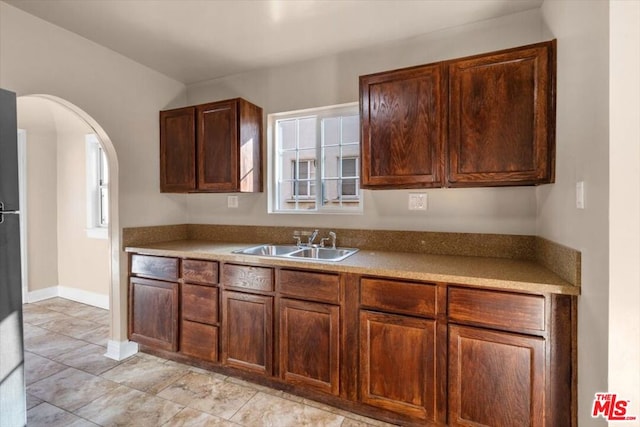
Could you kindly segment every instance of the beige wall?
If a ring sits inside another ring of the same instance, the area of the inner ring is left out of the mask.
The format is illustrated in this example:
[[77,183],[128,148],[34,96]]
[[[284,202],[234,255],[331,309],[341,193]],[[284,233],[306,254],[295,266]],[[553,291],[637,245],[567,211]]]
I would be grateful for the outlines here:
[[58,133],[58,145],[57,204],[58,218],[57,224],[58,232],[58,266],[60,286],[83,290],[108,297],[109,293],[110,267],[109,241],[105,239],[88,238],[86,231],[86,164],[85,135],[92,131],[88,125],[76,117],[67,128]]
[[610,247],[609,292],[609,390],[620,394],[621,398],[630,400],[629,415],[636,415],[640,420],[640,77],[640,2],[614,1],[610,6],[610,152],[610,174],[609,191],[610,202],[609,243]]
[[[536,42],[551,38],[545,33],[539,10],[527,12],[438,32],[400,42],[270,69],[264,69],[188,86],[188,102],[192,104],[240,96],[263,107],[265,114],[358,101],[358,75],[432,62]],[[309,227],[329,227],[338,225],[348,228],[392,229],[525,234],[534,234],[536,217],[535,189],[531,187],[515,188],[453,189],[428,189],[428,212],[408,212],[408,191],[363,190],[364,214],[339,216],[267,214],[267,193],[239,195],[239,209],[227,209],[226,195],[196,194],[187,196],[188,221],[194,223],[250,224],[259,225],[297,225]]]
[[[542,8],[546,24],[558,39],[557,108],[557,168],[555,185],[537,188],[537,234],[582,251],[582,293],[578,302],[578,348],[579,390],[578,413],[581,426],[604,425],[603,419],[593,420],[590,412],[595,392],[608,391],[607,378],[608,360],[608,248],[609,128],[608,87],[609,1],[563,1],[547,0]],[[586,209],[580,210],[575,208],[575,186],[577,181],[585,181]]]
[[19,120],[19,128],[26,129],[27,145],[27,197],[28,261],[28,291],[34,291],[58,285],[57,217],[56,182],[57,167],[56,162],[56,138],[55,127],[34,128]]

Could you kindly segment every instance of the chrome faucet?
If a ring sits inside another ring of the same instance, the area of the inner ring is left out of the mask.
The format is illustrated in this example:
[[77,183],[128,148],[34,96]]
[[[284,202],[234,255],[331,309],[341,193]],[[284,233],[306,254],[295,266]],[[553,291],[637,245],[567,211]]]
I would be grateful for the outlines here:
[[313,246],[313,243],[319,232],[318,228],[317,230],[316,228],[310,235],[308,239],[308,246],[311,247]]
[[[311,247],[315,245],[313,243],[319,232],[317,229],[312,232],[310,231],[294,231],[293,237],[296,241],[296,245],[300,247],[306,246]],[[304,244],[300,241],[302,237],[307,237],[307,242],[308,243]]]
[[332,231],[331,231],[327,234],[329,234],[329,237],[322,238],[320,244],[321,247],[325,247],[325,242],[331,240],[331,247],[332,249],[336,249],[336,233]]

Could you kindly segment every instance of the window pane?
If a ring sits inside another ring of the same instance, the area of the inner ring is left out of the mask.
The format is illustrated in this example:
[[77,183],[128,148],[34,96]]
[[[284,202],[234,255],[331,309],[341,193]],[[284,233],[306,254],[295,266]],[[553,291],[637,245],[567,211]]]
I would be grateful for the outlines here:
[[104,227],[108,226],[108,218],[109,220],[108,211],[109,211],[108,204],[108,188],[104,187],[100,187],[99,191],[100,199],[99,215],[100,221],[100,226]]
[[359,115],[349,116],[342,117],[342,143],[355,143],[359,142]]
[[296,120],[283,120],[277,122],[280,146],[279,148],[283,150],[292,149],[296,148],[297,135],[296,128]]
[[[322,108],[312,113],[308,110],[297,117],[293,113],[287,117],[275,121],[275,160],[274,171],[276,190],[274,200],[276,209],[280,211],[296,211],[317,210],[318,208],[359,210],[361,205],[359,198],[359,118],[356,104],[347,108],[342,106],[334,110]],[[350,115],[341,116],[346,110]],[[320,176],[316,175],[319,168]]]

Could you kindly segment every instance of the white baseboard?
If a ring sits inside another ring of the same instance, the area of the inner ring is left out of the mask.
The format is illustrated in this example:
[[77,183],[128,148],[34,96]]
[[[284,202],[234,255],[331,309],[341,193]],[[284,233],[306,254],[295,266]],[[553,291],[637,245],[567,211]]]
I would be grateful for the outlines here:
[[120,341],[108,340],[107,351],[105,354],[106,357],[119,361],[120,361],[132,356],[138,352],[139,348],[138,344],[134,342],[130,341]]
[[60,297],[93,306],[109,310],[109,296],[80,289],[62,286],[54,286],[34,291],[28,292],[27,299],[27,303],[32,303],[55,297]]
[[32,303],[56,297],[59,295],[58,286],[50,287],[33,291],[29,291],[27,295],[27,302]]

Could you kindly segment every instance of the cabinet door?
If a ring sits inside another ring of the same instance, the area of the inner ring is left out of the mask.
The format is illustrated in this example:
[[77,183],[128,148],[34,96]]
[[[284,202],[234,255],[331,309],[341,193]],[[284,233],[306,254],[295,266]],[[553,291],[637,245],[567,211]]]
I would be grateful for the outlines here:
[[189,107],[160,112],[160,192],[187,192],[192,191],[196,188],[195,157],[196,144],[195,139],[195,107]]
[[198,186],[198,190],[219,191],[239,191],[238,176],[238,109],[236,100],[197,105],[197,120]]
[[372,187],[407,188],[441,186],[442,153],[444,130],[444,104],[442,100],[443,86],[441,64],[435,64],[360,77],[362,172],[362,184],[363,188]]
[[544,426],[545,379],[544,364],[545,344],[543,338],[451,325],[449,329],[449,424],[453,426]]
[[155,348],[173,351],[178,351],[178,314],[179,310],[178,303],[179,299],[178,295],[179,285],[175,283],[132,277],[129,286],[129,338],[135,342]]
[[273,298],[266,296],[223,291],[222,316],[223,333],[222,362],[226,365],[268,375],[272,375],[273,345]]
[[436,381],[436,320],[421,319],[366,311],[360,311],[360,397],[364,403],[424,420],[437,422],[437,400],[438,392]]
[[206,360],[216,362],[218,359],[218,327],[206,324],[188,321],[183,319],[181,326],[180,345],[180,351],[184,354]]
[[452,62],[449,66],[449,92],[448,183],[452,186],[509,185],[553,182],[555,146],[553,124],[555,120],[554,93],[555,56],[552,42],[532,47],[482,56]]
[[340,307],[328,304],[307,302],[281,298],[279,307],[280,319],[280,376],[287,382],[309,386],[334,395],[339,395],[340,321]]

